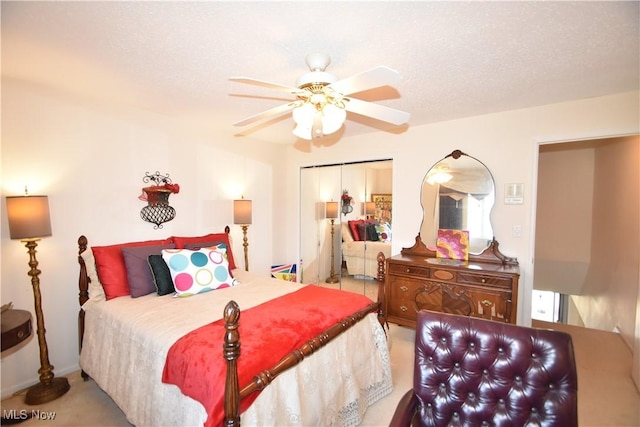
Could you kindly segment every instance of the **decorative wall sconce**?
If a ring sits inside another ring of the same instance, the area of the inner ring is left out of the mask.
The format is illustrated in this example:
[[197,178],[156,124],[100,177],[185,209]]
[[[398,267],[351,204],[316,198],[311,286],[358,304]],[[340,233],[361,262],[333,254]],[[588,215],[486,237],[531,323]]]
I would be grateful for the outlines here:
[[342,197],[341,195],[342,206],[341,210],[343,214],[344,215],[348,215],[347,214],[352,212],[353,211],[352,202],[352,197],[348,195],[348,190],[343,190]]
[[245,271],[248,271],[248,246],[247,231],[248,227],[252,222],[252,200],[247,200],[243,198],[239,200],[234,200],[234,224],[242,225],[241,226],[243,233],[244,263],[245,261]]
[[335,273],[335,256],[334,249],[335,251],[334,234],[335,234],[334,227],[335,220],[338,216],[338,202],[326,202],[325,211],[325,218],[330,219],[331,225],[331,258],[330,273],[329,277],[324,281],[327,283],[336,283],[339,281],[339,277]]
[[173,193],[179,193],[180,188],[178,184],[173,184],[168,174],[162,175],[157,171],[152,175],[146,172],[142,182],[146,183],[153,182],[154,185],[142,188],[143,192],[139,197],[139,199],[149,204],[141,209],[140,215],[143,220],[155,224],[154,229],[162,228],[162,224],[175,218],[176,213],[175,209],[169,205],[169,196]]
[[39,405],[54,400],[63,395],[71,388],[67,378],[63,377],[56,378],[48,357],[48,348],[46,340],[44,318],[42,308],[39,276],[41,272],[37,267],[36,251],[37,243],[41,238],[52,235],[48,200],[47,196],[25,196],[6,197],[10,239],[20,239],[26,246],[28,250],[31,282],[34,295],[34,301],[37,326],[37,333],[40,355],[39,383],[29,388],[25,396],[25,404],[30,405]]

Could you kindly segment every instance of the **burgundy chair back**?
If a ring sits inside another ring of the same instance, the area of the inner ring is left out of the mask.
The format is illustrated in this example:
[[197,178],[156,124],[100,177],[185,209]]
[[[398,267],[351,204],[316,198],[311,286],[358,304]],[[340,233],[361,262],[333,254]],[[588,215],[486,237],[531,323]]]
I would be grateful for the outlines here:
[[570,335],[562,332],[530,328],[488,320],[426,311],[418,313],[415,348],[414,395],[417,400],[412,425],[437,426],[577,426],[577,378],[573,346]]

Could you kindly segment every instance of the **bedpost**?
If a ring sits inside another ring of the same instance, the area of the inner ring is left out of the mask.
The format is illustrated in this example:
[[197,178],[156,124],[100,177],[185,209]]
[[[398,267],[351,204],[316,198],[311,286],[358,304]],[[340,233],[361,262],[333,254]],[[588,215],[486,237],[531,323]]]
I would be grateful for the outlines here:
[[378,301],[379,305],[378,312],[378,319],[383,328],[386,322],[385,291],[385,272],[386,258],[383,252],[379,252],[377,258],[378,270],[377,268],[378,291]]
[[232,427],[240,426],[239,406],[240,402],[240,397],[237,366],[237,360],[240,355],[240,340],[238,328],[238,323],[240,315],[240,309],[235,301],[230,301],[225,307],[223,315],[225,323],[225,332],[223,347],[223,357],[225,358],[227,368],[224,393],[224,408],[225,416],[223,426]]
[[[80,309],[78,315],[78,338],[79,350],[81,350],[83,341],[84,331],[84,323],[85,313],[82,307],[89,299],[89,295],[88,290],[89,280],[87,272],[87,268],[81,254],[86,251],[88,242],[86,236],[82,235],[78,239],[78,263],[80,264],[79,283],[79,299]],[[83,380],[87,381],[89,377],[82,369],[81,374]]]

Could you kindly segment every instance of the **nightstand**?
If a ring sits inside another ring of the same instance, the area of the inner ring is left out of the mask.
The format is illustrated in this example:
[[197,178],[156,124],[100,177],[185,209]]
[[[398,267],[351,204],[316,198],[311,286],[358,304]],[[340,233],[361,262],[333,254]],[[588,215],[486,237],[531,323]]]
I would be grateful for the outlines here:
[[30,312],[25,310],[9,309],[1,313],[1,351],[4,351],[18,344],[28,338],[32,332],[32,317]]

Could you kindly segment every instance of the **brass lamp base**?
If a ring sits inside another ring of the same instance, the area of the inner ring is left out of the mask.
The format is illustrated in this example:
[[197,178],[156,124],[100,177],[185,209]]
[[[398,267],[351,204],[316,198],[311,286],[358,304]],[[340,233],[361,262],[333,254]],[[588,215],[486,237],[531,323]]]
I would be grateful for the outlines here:
[[324,281],[327,283],[332,283],[330,284],[337,283],[341,280],[340,279],[337,275],[331,275]]
[[57,377],[52,379],[49,383],[39,383],[29,388],[25,397],[25,403],[28,405],[37,405],[52,401],[64,395],[71,388],[66,377]]

